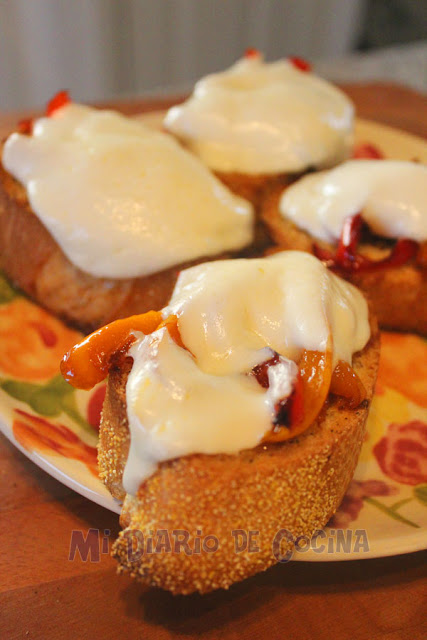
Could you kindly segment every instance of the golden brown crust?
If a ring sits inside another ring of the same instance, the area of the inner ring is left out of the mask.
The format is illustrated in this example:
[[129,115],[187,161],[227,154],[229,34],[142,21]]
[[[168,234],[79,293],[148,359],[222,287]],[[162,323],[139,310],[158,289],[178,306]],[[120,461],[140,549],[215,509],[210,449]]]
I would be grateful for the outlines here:
[[282,189],[295,181],[300,174],[296,175],[288,174],[258,174],[252,175],[235,172],[217,172],[215,174],[233,193],[249,201],[253,204],[255,211],[255,232],[254,245],[257,250],[263,250],[272,245],[272,239],[267,226],[262,219],[261,214],[261,210],[265,192],[273,188],[273,187]]
[[[331,396],[315,424],[301,436],[285,443],[262,445],[235,455],[191,455],[159,464],[157,471],[141,485],[136,497],[126,496],[120,521],[125,529],[114,544],[113,552],[119,563],[119,569],[148,584],[162,587],[176,593],[206,592],[219,588],[227,588],[233,583],[267,568],[279,560],[272,550],[273,541],[280,530],[287,529],[295,538],[300,535],[310,536],[318,529],[323,527],[338,507],[354,472],[364,435],[364,427],[375,384],[379,355],[379,339],[377,330],[373,325],[372,338],[363,351],[355,356],[353,364],[368,393],[368,400],[356,410],[349,409],[345,401]],[[103,414],[99,452],[101,475],[116,497],[122,495],[120,478],[128,452],[129,440],[127,425],[125,386],[130,365],[128,361],[125,368],[110,375]],[[218,550],[214,553],[203,551],[189,555],[181,548],[174,552],[174,530],[189,532],[188,544],[191,551],[197,549],[197,538],[212,535],[218,540]],[[260,531],[255,540],[260,550],[236,553],[233,532],[239,529],[245,531]],[[141,553],[150,537],[154,537],[153,548],[164,539],[164,533],[156,537],[158,530],[167,530],[173,549],[162,553]],[[280,550],[284,552],[292,544],[285,541]],[[133,544],[134,558],[129,554]]]
[[123,473],[129,450],[130,440],[126,406],[126,382],[133,363],[132,358],[126,358],[121,368],[114,368],[110,370],[105,398],[103,406],[98,448],[99,475],[113,496],[122,501],[126,496],[122,483]]
[[[427,335],[427,269],[412,261],[400,267],[391,267],[377,272],[354,274],[345,277],[361,289],[369,301],[372,309],[378,320],[380,327],[384,329],[416,332],[423,335]],[[266,197],[263,204],[262,217],[273,239],[282,249],[291,250],[300,250],[312,253],[313,239],[309,234],[299,228],[292,222],[283,218],[279,211],[279,199],[284,190],[279,188],[273,188]],[[374,257],[375,248],[365,244],[361,249],[366,255]],[[334,251],[333,246],[323,243],[318,243],[327,248]]]
[[97,278],[80,270],[70,262],[48,231],[32,211],[23,188],[0,164],[0,267],[14,284],[43,306],[67,322],[87,332],[102,326],[115,319],[160,308],[167,304],[181,270],[215,257],[196,260],[144,277],[129,279],[115,279]]
[[250,201],[257,209],[261,203],[265,191],[272,185],[278,185],[284,187],[295,179],[289,174],[257,174],[253,175],[234,172],[222,172],[216,171],[215,174],[233,193]]

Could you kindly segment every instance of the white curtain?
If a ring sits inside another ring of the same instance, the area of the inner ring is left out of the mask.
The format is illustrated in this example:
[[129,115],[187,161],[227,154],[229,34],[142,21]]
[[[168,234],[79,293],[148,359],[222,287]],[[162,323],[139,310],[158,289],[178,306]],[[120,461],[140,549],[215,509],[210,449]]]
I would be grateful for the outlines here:
[[143,92],[161,87],[180,89],[189,85],[203,74],[226,67],[239,57],[247,47],[255,47],[263,51],[269,60],[292,54],[312,58],[341,55],[351,50],[357,36],[364,5],[363,0],[0,0],[0,111],[40,106],[59,89],[68,87],[74,100],[90,101]]

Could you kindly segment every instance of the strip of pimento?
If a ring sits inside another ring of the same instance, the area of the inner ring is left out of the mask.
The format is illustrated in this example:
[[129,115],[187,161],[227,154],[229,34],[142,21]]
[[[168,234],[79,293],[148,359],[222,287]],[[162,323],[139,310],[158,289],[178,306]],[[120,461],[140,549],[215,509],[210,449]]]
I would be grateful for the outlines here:
[[348,216],[345,220],[338,246],[335,253],[314,243],[313,246],[313,252],[316,257],[321,260],[332,270],[345,273],[364,273],[381,270],[392,267],[397,267],[401,266],[417,255],[419,248],[419,244],[413,240],[407,239],[399,239],[387,257],[381,260],[374,261],[358,253],[357,250],[361,237],[362,228],[364,223],[363,219],[360,213],[352,216]]
[[[63,90],[55,94],[47,104],[45,114],[47,117],[51,117],[57,110],[70,103],[70,99],[68,91]],[[31,135],[33,128],[33,118],[27,118],[19,121],[17,126],[18,132],[24,135]]]
[[[330,392],[347,398],[351,408],[358,406],[366,397],[365,389],[357,375],[350,366],[341,361],[332,370],[332,352],[329,348],[324,352],[303,350],[299,365],[299,372],[291,396],[276,404],[276,416],[272,429],[263,437],[263,442],[281,442],[301,434],[316,420]],[[178,325],[178,318],[173,314],[164,320],[160,312],[150,312],[115,321],[91,334],[71,349],[64,357],[61,363],[61,374],[74,387],[88,390],[106,378],[112,367],[120,364],[120,360],[125,357],[130,346],[135,339],[132,332],[137,331],[148,334],[165,327],[177,345],[186,348],[182,341]],[[269,360],[252,371],[261,386],[268,387],[268,372]]]
[[[289,56],[288,61],[296,68],[301,71],[306,72],[311,72],[312,68],[311,64],[303,58],[296,56]],[[248,59],[257,59],[261,58],[261,54],[259,50],[253,47],[245,49],[244,57]]]

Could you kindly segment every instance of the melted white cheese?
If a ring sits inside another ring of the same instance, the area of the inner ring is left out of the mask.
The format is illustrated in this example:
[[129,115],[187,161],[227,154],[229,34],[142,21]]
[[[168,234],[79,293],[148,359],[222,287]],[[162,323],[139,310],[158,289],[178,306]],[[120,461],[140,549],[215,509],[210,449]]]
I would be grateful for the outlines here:
[[301,171],[309,167],[330,167],[348,157],[353,139],[353,107],[350,101],[341,91],[311,73],[302,71],[286,60],[266,64],[259,56],[240,60],[228,70],[205,77],[196,84],[193,94],[186,102],[169,110],[164,122],[165,127],[178,137],[212,169],[225,172],[235,171],[247,174],[264,174]]
[[391,238],[407,238],[422,242],[427,240],[427,167],[418,163],[387,160],[355,160],[347,162],[332,170],[306,176],[284,191],[279,204],[281,214],[314,237],[332,243],[336,242],[341,235],[345,217],[360,213],[371,229],[379,235]]
[[211,256],[229,250],[238,250],[252,241],[253,210],[250,204],[232,194],[191,154],[183,149],[170,137],[114,112],[97,110],[81,105],[71,104],[57,110],[51,117],[35,120],[32,136],[13,133],[4,146],[2,161],[5,169],[25,186],[32,209],[47,228],[72,263],[93,276],[115,278],[143,276],[203,256]]
[[[128,493],[135,493],[141,481],[155,471],[158,462],[193,453],[233,453],[256,446],[271,428],[277,400],[290,396],[298,370],[295,363],[304,349],[323,351],[332,347],[334,362],[341,359],[351,363],[353,354],[364,347],[370,336],[367,305],[362,295],[357,289],[326,270],[320,262],[308,253],[284,252],[268,258],[214,262],[182,271],[169,306],[163,310],[163,316],[177,314],[180,334],[188,351],[177,346],[164,328],[148,336],[140,335],[129,351],[134,360],[127,384],[126,393],[131,443],[123,484]],[[250,373],[254,366],[270,359],[275,351],[281,355],[279,363],[269,369],[269,389],[262,388]]]

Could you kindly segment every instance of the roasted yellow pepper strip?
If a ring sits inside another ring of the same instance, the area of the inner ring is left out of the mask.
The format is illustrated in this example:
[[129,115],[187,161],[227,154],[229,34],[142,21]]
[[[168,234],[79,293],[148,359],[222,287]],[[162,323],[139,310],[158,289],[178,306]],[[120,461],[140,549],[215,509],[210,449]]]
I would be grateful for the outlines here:
[[331,381],[330,392],[348,399],[350,408],[356,408],[366,397],[366,391],[360,379],[350,365],[343,361],[339,361],[334,370]]
[[[289,411],[290,420],[289,425],[283,426],[279,425],[267,433],[263,440],[265,442],[281,442],[292,438],[302,433],[314,422],[321,410],[328,396],[332,375],[332,352],[328,350],[324,352],[304,350],[299,365],[299,382],[293,395],[288,399],[291,404]],[[299,407],[292,407],[292,403],[298,403]]]
[[161,312],[151,311],[147,313],[117,320],[105,326],[94,332],[72,348],[64,357],[60,366],[62,375],[72,386],[82,389],[89,389],[107,377],[113,356],[121,351],[124,347],[128,348],[130,344],[129,338],[132,331],[140,331],[145,334],[153,333],[163,321]]

